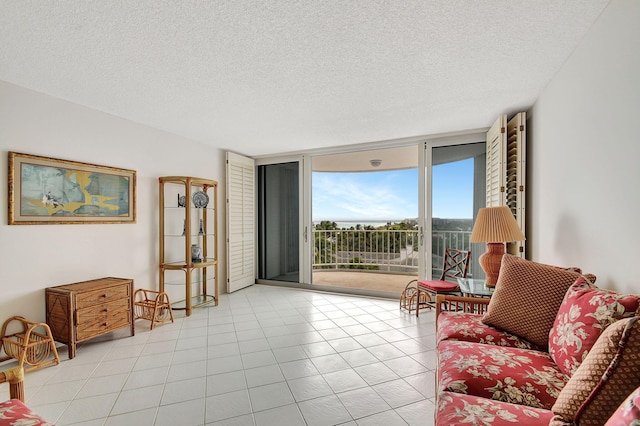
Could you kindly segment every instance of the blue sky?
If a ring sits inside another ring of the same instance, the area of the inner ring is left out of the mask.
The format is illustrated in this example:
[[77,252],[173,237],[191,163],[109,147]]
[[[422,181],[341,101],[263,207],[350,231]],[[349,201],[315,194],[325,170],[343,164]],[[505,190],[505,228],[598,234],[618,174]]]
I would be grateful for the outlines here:
[[[312,179],[313,209],[312,217],[313,221],[327,220],[340,221],[352,220],[371,221],[401,220],[407,218],[416,218],[418,214],[418,169],[353,173],[314,172]],[[473,159],[435,166],[433,170],[434,192],[433,203],[434,217],[445,218],[472,218]]]

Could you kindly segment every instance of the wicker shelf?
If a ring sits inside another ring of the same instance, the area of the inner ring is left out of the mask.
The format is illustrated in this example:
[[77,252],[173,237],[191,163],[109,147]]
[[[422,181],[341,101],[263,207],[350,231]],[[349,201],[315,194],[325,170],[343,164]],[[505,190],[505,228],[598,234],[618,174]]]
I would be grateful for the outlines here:
[[[169,291],[167,284],[175,289],[176,283],[184,286],[185,299],[171,304],[171,309],[183,309],[189,317],[192,309],[209,304],[218,304],[219,291],[218,287],[217,204],[217,182],[213,180],[182,176],[159,177],[160,247],[159,259],[160,279],[159,288],[160,292]],[[192,249],[195,245],[201,250],[197,258],[192,257]],[[181,270],[185,275],[178,275]]]

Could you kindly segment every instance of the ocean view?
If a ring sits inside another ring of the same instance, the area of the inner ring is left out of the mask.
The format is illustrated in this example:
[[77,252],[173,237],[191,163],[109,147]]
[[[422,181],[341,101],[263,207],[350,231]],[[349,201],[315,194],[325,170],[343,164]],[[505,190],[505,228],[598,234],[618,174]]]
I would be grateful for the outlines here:
[[[390,222],[391,223],[399,223],[403,221],[401,218],[396,220],[392,220],[384,221],[385,220],[377,221],[363,221],[355,220],[337,221],[331,220],[331,222],[335,222],[340,229],[344,228],[348,229],[354,227],[358,224],[362,225],[363,227],[366,226],[378,227],[383,226]],[[313,221],[314,227],[322,221]]]

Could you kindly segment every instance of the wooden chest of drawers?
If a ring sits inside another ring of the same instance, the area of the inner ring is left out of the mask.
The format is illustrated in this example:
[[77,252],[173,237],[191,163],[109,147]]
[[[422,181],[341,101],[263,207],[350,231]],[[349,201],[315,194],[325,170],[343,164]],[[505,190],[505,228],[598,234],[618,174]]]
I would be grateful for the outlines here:
[[130,327],[131,337],[135,334],[133,315],[133,279],[128,279],[108,277],[99,279],[46,288],[46,319],[55,340],[68,345],[70,359],[75,357],[76,344],[124,327]]

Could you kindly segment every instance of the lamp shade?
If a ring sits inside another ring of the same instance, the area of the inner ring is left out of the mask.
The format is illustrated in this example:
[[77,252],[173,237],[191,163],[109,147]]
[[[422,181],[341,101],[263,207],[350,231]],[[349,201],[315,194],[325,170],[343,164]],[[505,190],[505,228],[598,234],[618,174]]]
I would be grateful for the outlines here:
[[524,241],[525,237],[509,208],[506,206],[481,208],[478,213],[472,232],[470,239],[471,243],[485,242],[489,243],[498,242],[505,242]]

